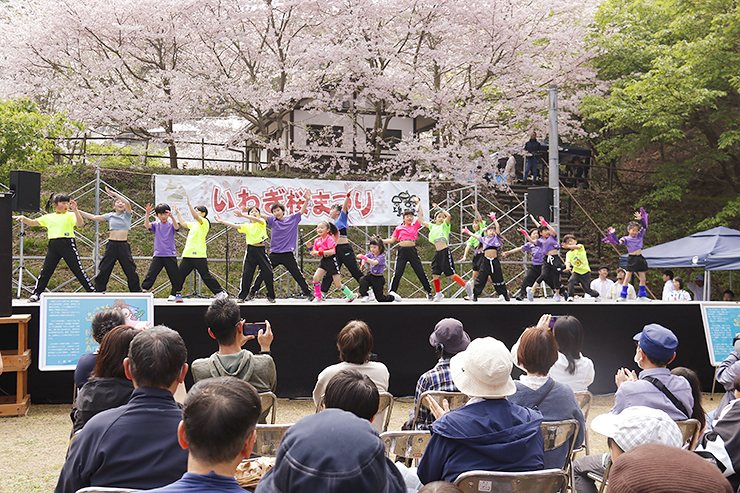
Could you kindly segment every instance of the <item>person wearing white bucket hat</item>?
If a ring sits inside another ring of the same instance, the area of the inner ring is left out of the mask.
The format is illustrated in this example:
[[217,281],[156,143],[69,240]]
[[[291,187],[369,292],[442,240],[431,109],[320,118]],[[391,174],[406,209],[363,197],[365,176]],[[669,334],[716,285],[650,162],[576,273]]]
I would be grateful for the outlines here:
[[460,473],[473,470],[507,471],[511,472],[543,469],[543,437],[541,431],[542,416],[539,411],[527,409],[509,402],[506,398],[517,390],[510,376],[513,364],[510,352],[502,342],[490,337],[474,339],[464,351],[452,357],[450,364],[453,381],[459,390],[472,398],[467,405],[445,414],[437,419],[431,426],[432,437],[418,468],[419,479],[425,484],[437,480],[453,482]]

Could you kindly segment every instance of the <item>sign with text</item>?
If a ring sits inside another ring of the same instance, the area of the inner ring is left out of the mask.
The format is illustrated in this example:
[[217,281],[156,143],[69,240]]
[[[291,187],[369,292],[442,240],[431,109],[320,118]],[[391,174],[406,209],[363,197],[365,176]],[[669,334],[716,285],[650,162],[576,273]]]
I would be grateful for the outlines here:
[[91,335],[91,320],[96,313],[106,308],[117,308],[123,311],[129,325],[135,326],[152,325],[154,320],[153,295],[148,293],[44,293],[41,297],[39,351],[39,371],[74,370],[80,355],[97,351],[98,344]]
[[733,350],[733,339],[736,334],[740,333],[740,304],[736,303],[701,303],[702,315],[706,337],[711,365],[718,366]]
[[311,198],[307,212],[301,221],[306,224],[316,224],[326,219],[333,204],[342,204],[351,188],[348,212],[351,226],[397,225],[401,223],[403,212],[408,209],[415,210],[414,195],[419,197],[427,219],[429,219],[428,182],[375,182],[339,181],[221,176],[155,175],[155,193],[157,203],[167,203],[171,206],[176,205],[187,222],[192,220],[186,201],[186,194],[190,199],[192,205],[205,205],[209,211],[209,219],[214,213],[231,222],[243,222],[233,213],[243,208],[257,206],[264,215],[270,215],[270,205],[278,201],[286,207],[286,214],[297,212],[302,208],[305,190],[311,190]]

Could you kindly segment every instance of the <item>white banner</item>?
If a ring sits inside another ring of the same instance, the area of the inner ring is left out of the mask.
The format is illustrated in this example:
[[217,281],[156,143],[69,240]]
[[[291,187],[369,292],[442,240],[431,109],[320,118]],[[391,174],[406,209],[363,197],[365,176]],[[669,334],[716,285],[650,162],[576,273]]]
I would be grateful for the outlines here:
[[415,209],[415,203],[410,199],[415,195],[420,197],[426,220],[429,218],[428,182],[375,182],[312,180],[201,175],[197,176],[177,175],[155,175],[155,194],[157,204],[162,202],[177,206],[186,220],[190,220],[186,199],[187,193],[192,205],[205,205],[209,211],[209,219],[216,213],[226,220],[239,223],[244,220],[235,216],[234,212],[244,207],[258,206],[264,215],[270,215],[270,206],[277,201],[285,205],[287,214],[299,211],[302,205],[305,190],[310,190],[312,195],[307,214],[302,217],[305,224],[316,224],[327,218],[332,204],[342,204],[349,189],[355,187],[350,197],[349,212],[349,221],[352,226],[396,225],[401,223],[404,209]]

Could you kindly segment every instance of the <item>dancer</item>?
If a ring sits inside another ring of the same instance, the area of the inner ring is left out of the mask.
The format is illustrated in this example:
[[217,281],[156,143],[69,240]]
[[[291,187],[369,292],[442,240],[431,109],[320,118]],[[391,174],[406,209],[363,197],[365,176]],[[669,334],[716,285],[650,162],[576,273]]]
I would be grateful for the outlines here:
[[464,280],[457,275],[454,270],[454,262],[448,246],[448,242],[451,229],[451,215],[445,210],[441,208],[435,203],[433,207],[438,209],[434,217],[434,222],[432,223],[425,221],[420,211],[418,220],[421,225],[429,229],[429,234],[428,239],[435,246],[436,252],[431,265],[434,289],[435,289],[434,302],[440,302],[445,295],[441,292],[441,286],[440,275],[443,273],[466,289],[466,284]]
[[[330,218],[337,228],[339,232],[339,237],[337,238],[336,253],[337,260],[340,270],[342,265],[345,265],[354,279],[358,282],[362,276],[362,272],[357,265],[355,253],[349,242],[348,235],[348,211],[351,195],[355,188],[348,189],[346,196],[342,205],[338,204],[333,204],[330,210]],[[332,281],[332,277],[327,274],[322,281],[321,290],[324,294],[329,291]]]
[[312,256],[320,256],[321,260],[319,266],[314,275],[313,280],[315,295],[314,301],[321,302],[323,299],[321,288],[321,281],[325,274],[330,275],[337,289],[341,290],[347,298],[348,303],[354,301],[354,296],[349,288],[342,285],[339,273],[339,266],[336,257],[336,239],[339,234],[337,227],[332,223],[325,221],[321,221],[317,226],[316,231],[318,235],[312,246],[310,241],[306,242]]
[[[312,195],[310,190],[305,190],[304,195],[304,202],[299,212],[285,216],[285,206],[278,202],[272,204],[270,208],[272,216],[267,217],[267,224],[271,227],[270,250],[269,259],[274,271],[279,265],[283,265],[295,280],[307,299],[313,300],[313,296],[295,259],[294,252],[296,248],[298,233],[298,227],[302,217],[307,211],[308,205]],[[259,290],[264,279],[261,271],[245,300],[252,300]]]
[[188,195],[186,195],[186,201],[195,222],[186,222],[177,207],[175,205],[175,212],[180,223],[189,230],[179,268],[180,279],[184,282],[188,275],[194,270],[199,273],[203,281],[214,294],[216,299],[227,298],[228,294],[211,274],[208,267],[207,256],[206,237],[210,228],[210,222],[206,218],[208,211],[206,207],[202,205],[192,206]]
[[626,301],[627,297],[628,287],[633,273],[637,273],[639,278],[639,288],[637,296],[638,301],[648,301],[646,289],[646,273],[648,269],[648,265],[646,260],[642,255],[643,239],[648,226],[648,214],[642,207],[640,210],[634,213],[635,221],[630,221],[627,226],[628,235],[621,238],[617,239],[616,231],[612,226],[607,229],[608,235],[602,241],[609,244],[616,245],[624,244],[627,248],[629,254],[626,269],[626,274],[622,286],[620,297],[617,301]]
[[[399,247],[396,262],[396,268],[389,293],[392,295],[396,294],[407,263],[410,263],[417,277],[421,283],[428,296],[429,301],[433,299],[430,285],[418,253],[415,242],[418,236],[418,231],[422,227],[419,221],[414,219],[414,211],[410,210],[406,210],[403,214],[403,224],[396,227],[391,237],[383,240],[383,244],[392,244],[399,240]],[[416,204],[417,213],[419,218],[423,218],[421,202],[418,196],[414,196],[413,199]]]
[[[473,301],[478,301],[478,298],[482,293],[489,278],[489,276],[496,292],[504,298],[506,302],[510,300],[498,257],[498,251],[503,244],[499,225],[494,212],[490,215],[493,223],[488,226],[485,231],[485,235],[477,236],[483,249],[484,259],[474,287]],[[464,234],[473,235],[466,227],[463,231]]]
[[385,283],[384,273],[385,267],[385,257],[384,253],[385,249],[384,244],[381,238],[377,236],[373,236],[370,241],[369,252],[365,255],[358,255],[362,260],[363,265],[366,263],[370,264],[369,273],[363,276],[360,280],[359,291],[362,303],[369,301],[368,288],[372,287],[375,299],[379,302],[401,301],[401,297],[395,293],[387,295],[383,294],[383,287]]
[[53,203],[54,212],[35,219],[28,218],[23,215],[13,216],[14,219],[28,226],[40,226],[47,229],[48,243],[48,250],[39,277],[28,302],[35,302],[39,300],[41,294],[46,288],[60,260],[63,259],[87,293],[93,292],[94,288],[81,264],[75,240],[74,227],[82,227],[84,221],[77,207],[76,202],[70,199],[69,195],[62,193],[55,193],[46,205],[47,210]]
[[[154,251],[151,264],[142,285],[142,289],[145,293],[152,287],[159,273],[164,267],[171,284],[171,293],[168,300],[178,303],[184,302],[181,295],[182,281],[178,270],[175,234],[180,229],[177,219],[173,216],[169,204],[161,203],[154,208],[150,202],[145,207],[146,212],[144,225],[150,231],[154,233]],[[150,217],[153,211],[158,220],[150,224]]]
[[506,258],[509,255],[522,251],[529,251],[531,254],[531,264],[522,282],[519,294],[515,298],[521,301],[526,295],[529,300],[533,302],[534,294],[532,288],[536,280],[541,274],[544,255],[541,246],[538,229],[536,228],[529,233],[523,229],[518,230],[524,235],[526,242],[522,246],[502,253],[502,258]]
[[[553,300],[557,302],[561,301],[561,290],[566,301],[569,295],[561,283],[561,273],[564,269],[564,265],[559,253],[559,245],[557,239],[557,233],[554,228],[548,224],[542,216],[539,216],[538,230],[540,237],[539,243],[541,248],[545,255],[540,276],[534,282],[538,284],[544,281],[552,287],[554,292]],[[528,292],[528,298],[530,297]]]
[[236,212],[235,216],[247,219],[247,223],[238,224],[222,220],[219,215],[214,215],[214,219],[225,226],[233,228],[246,235],[247,248],[245,252],[240,289],[238,296],[238,301],[242,302],[253,299],[249,291],[256,268],[260,267],[260,278],[265,281],[267,292],[267,301],[275,304],[275,299],[273,275],[273,267],[265,251],[265,243],[267,239],[266,228],[266,221],[260,214],[259,208],[253,206]]
[[579,244],[575,236],[571,234],[567,234],[563,238],[562,248],[569,250],[566,255],[566,267],[563,272],[572,272],[568,282],[568,294],[570,298],[574,298],[576,284],[580,284],[585,293],[596,299],[597,301],[601,301],[599,292],[590,288],[591,280],[591,270],[588,261],[587,255],[583,244]]
[[133,259],[130,246],[127,240],[128,232],[131,228],[132,216],[132,209],[129,201],[119,194],[111,190],[106,185],[105,193],[114,200],[114,211],[101,215],[95,215],[83,211],[79,211],[83,218],[95,221],[109,221],[109,240],[103,257],[100,263],[98,274],[95,278],[95,292],[105,292],[111,274],[117,260],[118,261],[127,279],[128,288],[130,292],[141,292],[139,277],[136,271],[136,265]]
[[486,222],[481,216],[476,206],[474,200],[472,203],[473,209],[475,213],[475,217],[472,223],[473,232],[475,236],[471,236],[467,241],[463,256],[460,261],[465,262],[471,249],[473,250],[472,267],[472,280],[467,282],[465,288],[468,297],[472,299],[473,289],[474,284],[479,272],[481,263],[484,256],[480,247],[480,244],[477,238],[486,227]]

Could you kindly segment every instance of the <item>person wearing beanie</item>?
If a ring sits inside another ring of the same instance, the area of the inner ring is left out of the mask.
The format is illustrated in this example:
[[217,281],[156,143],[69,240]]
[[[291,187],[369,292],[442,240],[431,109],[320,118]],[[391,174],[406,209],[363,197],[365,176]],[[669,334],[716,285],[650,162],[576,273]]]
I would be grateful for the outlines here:
[[718,467],[694,453],[682,449],[661,444],[650,443],[642,445],[617,457],[610,469],[608,491],[613,493],[730,493],[734,491],[727,480],[723,476]]
[[[437,391],[458,392],[458,388],[453,383],[450,371],[450,358],[466,349],[471,341],[470,336],[464,331],[462,322],[453,318],[446,318],[439,321],[429,338],[430,345],[435,348],[439,358],[437,364],[431,369],[421,375],[417,383],[415,392],[414,409],[418,404],[419,398],[425,391]],[[416,426],[416,430],[428,430],[435,418],[424,405],[419,410],[418,422]],[[409,412],[410,420],[404,424],[403,429],[410,429],[414,413],[413,409]]]
[[505,471],[512,472],[538,470],[544,467],[544,439],[541,431],[542,415],[539,411],[522,407],[508,401],[506,397],[515,393],[516,387],[511,377],[513,363],[510,352],[502,342],[491,337],[474,339],[464,351],[450,358],[450,368],[453,382],[461,392],[472,397],[466,405],[454,410],[442,409],[432,401],[432,411],[438,419],[431,425],[431,438],[417,470],[419,478],[424,484],[440,480],[452,482],[463,472],[474,470]]

